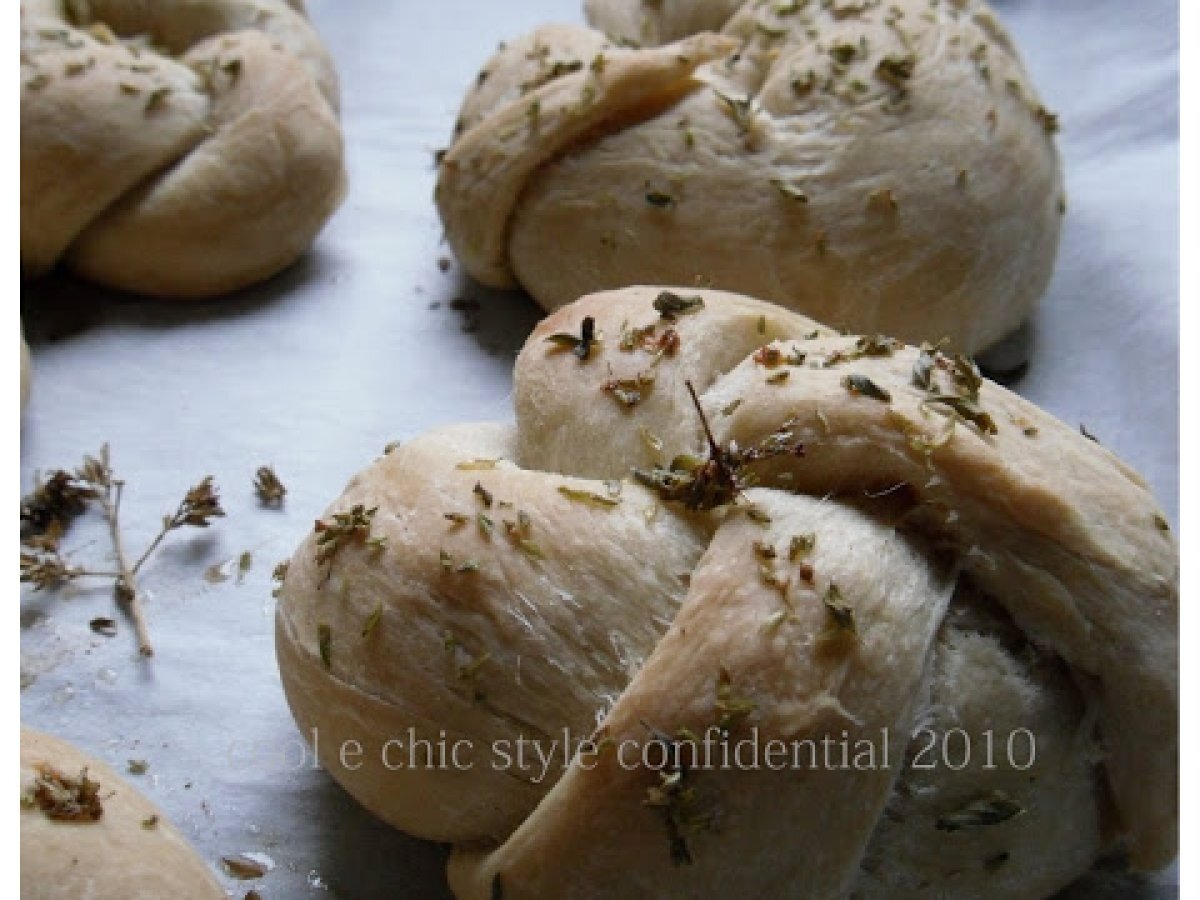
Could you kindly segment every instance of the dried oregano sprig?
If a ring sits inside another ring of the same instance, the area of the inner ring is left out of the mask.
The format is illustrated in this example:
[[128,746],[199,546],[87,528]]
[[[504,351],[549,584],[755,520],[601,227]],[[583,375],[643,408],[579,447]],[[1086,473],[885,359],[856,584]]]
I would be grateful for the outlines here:
[[688,455],[677,456],[667,469],[659,466],[651,470],[635,469],[633,473],[637,480],[658,492],[665,501],[682,503],[689,510],[709,510],[732,503],[753,482],[749,467],[758,461],[783,456],[804,456],[804,446],[792,433],[789,422],[751,447],[742,450],[732,443],[724,449],[714,439],[692,383],[687,380],[686,385],[699,415],[709,448],[709,457],[704,460]]
[[[115,598],[132,619],[141,655],[149,657],[154,653],[145,620],[136,576],[169,532],[186,527],[207,527],[212,519],[225,516],[211,476],[207,476],[187,491],[174,513],[163,518],[160,530],[136,561],[130,564],[124,545],[120,524],[120,508],[125,482],[115,477],[111,464],[108,444],[103,444],[97,456],[85,456],[82,464],[73,474],[59,469],[43,482],[39,481],[33,492],[21,502],[22,527],[21,580],[33,584],[36,589],[49,588],[82,577],[113,578]],[[107,523],[116,563],[115,572],[70,565],[61,550],[60,542],[71,522],[93,502],[99,505]]]

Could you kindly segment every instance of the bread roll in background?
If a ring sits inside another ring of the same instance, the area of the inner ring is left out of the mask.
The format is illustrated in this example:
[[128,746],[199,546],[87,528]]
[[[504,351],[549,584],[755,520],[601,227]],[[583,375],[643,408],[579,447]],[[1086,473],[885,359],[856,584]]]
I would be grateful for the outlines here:
[[442,158],[435,197],[452,247],[470,275],[489,286],[522,286],[548,311],[591,291],[635,284],[671,284],[722,288],[761,297],[857,333],[883,332],[912,342],[947,338],[954,349],[976,354],[1017,328],[1042,295],[1052,273],[1065,201],[1053,116],[1042,103],[1012,42],[991,8],[979,0],[801,3],[590,0],[586,8],[593,29],[551,24],[504,44],[482,68],[462,105],[452,144]]
[[331,59],[299,5],[277,0],[161,0],[152,4],[127,0],[27,0],[22,5],[21,52],[21,262],[25,274],[36,277],[59,265],[106,287],[164,297],[210,297],[249,286],[282,270],[304,253],[343,198],[345,182],[337,80]]
[[[20,861],[21,897],[26,900],[225,900],[226,894],[211,870],[155,805],[104,763],[60,739],[25,726],[21,731],[21,770]],[[47,782],[49,795],[66,787],[67,802],[54,804],[55,796],[38,796],[39,781]],[[84,808],[75,814],[69,799],[83,785]]]

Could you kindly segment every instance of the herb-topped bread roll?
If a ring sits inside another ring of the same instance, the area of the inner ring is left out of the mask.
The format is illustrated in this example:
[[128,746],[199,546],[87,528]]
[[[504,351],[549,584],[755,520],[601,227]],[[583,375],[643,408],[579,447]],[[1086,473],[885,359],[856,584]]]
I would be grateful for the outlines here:
[[21,897],[25,900],[222,900],[227,895],[208,867],[155,806],[105,764],[57,738],[30,728],[21,728]]
[[1011,41],[987,5],[976,0],[901,0],[897,2],[718,2],[591,0],[586,7],[594,29],[551,24],[505,45],[486,63],[464,101],[452,144],[441,159],[436,197],[451,245],[471,276],[490,286],[524,286],[545,309],[554,309],[589,291],[646,283],[702,285],[750,293],[858,333],[883,332],[913,341],[948,338],[953,349],[976,353],[1016,329],[1040,297],[1052,272],[1064,199],[1053,115],[1042,105]]
[[1015,899],[1050,895],[1119,847],[1142,869],[1166,865],[1176,853],[1178,549],[1145,482],[1102,446],[980,375],[970,359],[877,336],[844,336],[777,306],[724,292],[639,287],[586,296],[539,324],[516,362],[516,425],[452,426],[396,447],[355,477],[294,555],[282,583],[275,636],[284,689],[303,732],[318,733],[323,766],[377,815],[410,833],[456,844],[450,879],[459,898],[570,896],[972,896]]
[[26,274],[39,275],[60,264],[97,283],[139,293],[175,297],[205,297],[236,290],[276,274],[303,254],[342,199],[345,181],[336,76],[327,53],[299,4],[275,0],[26,0],[22,4],[21,63],[21,261]]
[[548,317],[529,338],[515,365],[516,424],[447,427],[393,449],[353,479],[294,555],[280,588],[276,645],[286,697],[304,734],[318,733],[322,765],[369,809],[406,832],[455,844],[450,882],[459,898],[804,896],[808,897],[1048,897],[1116,848],[1142,868],[1162,867],[1176,855],[1178,547],[1146,483],[1103,447],[981,375],[967,358],[878,336],[844,336],[779,307],[729,293],[641,287],[588,296]]

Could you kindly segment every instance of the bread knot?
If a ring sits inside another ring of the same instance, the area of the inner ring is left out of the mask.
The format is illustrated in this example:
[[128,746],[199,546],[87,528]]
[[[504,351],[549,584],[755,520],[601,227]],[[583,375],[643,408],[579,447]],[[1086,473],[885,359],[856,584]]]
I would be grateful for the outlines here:
[[440,160],[436,199],[452,247],[470,275],[490,286],[523,286],[549,311],[592,291],[635,284],[695,284],[747,293],[862,333],[881,331],[911,341],[948,337],[956,348],[975,354],[1017,328],[1045,290],[1053,268],[1064,201],[1054,115],[1043,104],[1007,34],[984,2],[660,2],[593,0],[586,5],[591,28],[550,24],[500,46],[466,94],[450,145]]
[[415,835],[456,844],[449,877],[458,897],[737,897],[1049,896],[1119,846],[1143,869],[1166,865],[1177,848],[1178,545],[1144,481],[1105,448],[982,375],[971,360],[934,345],[910,346],[883,335],[848,335],[759,300],[711,290],[639,287],[585,296],[535,328],[515,364],[515,425],[449,426],[394,448],[353,479],[291,561],[279,592],[277,651],[289,705],[331,774],[375,814]]
[[21,55],[21,268],[35,276],[59,264],[97,283],[131,292],[172,297],[205,297],[236,290],[276,274],[304,253],[343,197],[345,182],[336,75],[329,57],[299,4],[275,0],[174,0],[150,3],[121,0],[27,0],[22,6]]

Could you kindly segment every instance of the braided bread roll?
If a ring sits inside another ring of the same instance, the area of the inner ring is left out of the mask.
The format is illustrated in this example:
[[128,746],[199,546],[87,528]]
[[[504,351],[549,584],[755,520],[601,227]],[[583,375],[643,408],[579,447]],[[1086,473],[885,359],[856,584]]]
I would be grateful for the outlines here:
[[276,274],[305,252],[343,197],[345,184],[336,74],[330,59],[299,4],[273,0],[28,0],[22,4],[21,59],[21,260],[26,273],[37,276],[60,264],[93,281],[126,291],[172,297],[205,297],[236,290]]
[[[227,895],[211,871],[159,809],[107,765],[62,740],[30,728],[21,727],[21,792],[20,844],[21,896],[25,900],[178,900],[223,900]],[[50,803],[52,796],[37,797],[38,783],[48,778],[52,794],[66,786],[72,792],[85,784],[81,775],[88,779],[84,793],[94,796],[99,803],[94,807],[85,801],[75,817],[67,806]]]
[[[1178,547],[1144,481],[1111,453],[1004,388],[982,379],[969,360],[876,337],[842,336],[804,317],[740,295],[639,287],[587,296],[541,322],[520,353],[515,372],[516,424],[446,427],[395,449],[355,477],[293,558],[280,590],[276,648],[288,702],[306,735],[317,731],[322,765],[370,810],[404,831],[456,845],[449,877],[458,897],[950,896],[1031,898],[1053,894],[1113,848],[1126,848],[1135,867],[1161,868],[1176,854]],[[715,730],[730,749],[750,741],[739,760],[705,766],[693,756]],[[357,509],[360,522],[327,554],[335,524]],[[551,758],[564,732],[593,742]],[[692,385],[714,435],[710,445],[688,388]],[[526,766],[512,755],[519,739],[526,742]],[[840,765],[842,745],[863,764]]]
[[1058,122],[1042,105],[1007,33],[980,0],[810,3],[591,0],[586,9],[595,29],[552,24],[501,46],[464,99],[452,144],[442,158],[435,197],[450,243],[469,274],[489,286],[522,286],[548,311],[595,290],[650,282],[710,286],[752,294],[861,333],[884,332],[909,340],[949,338],[955,349],[976,353],[1016,329],[1040,297],[1052,273],[1064,200],[1059,160],[1052,134]]

